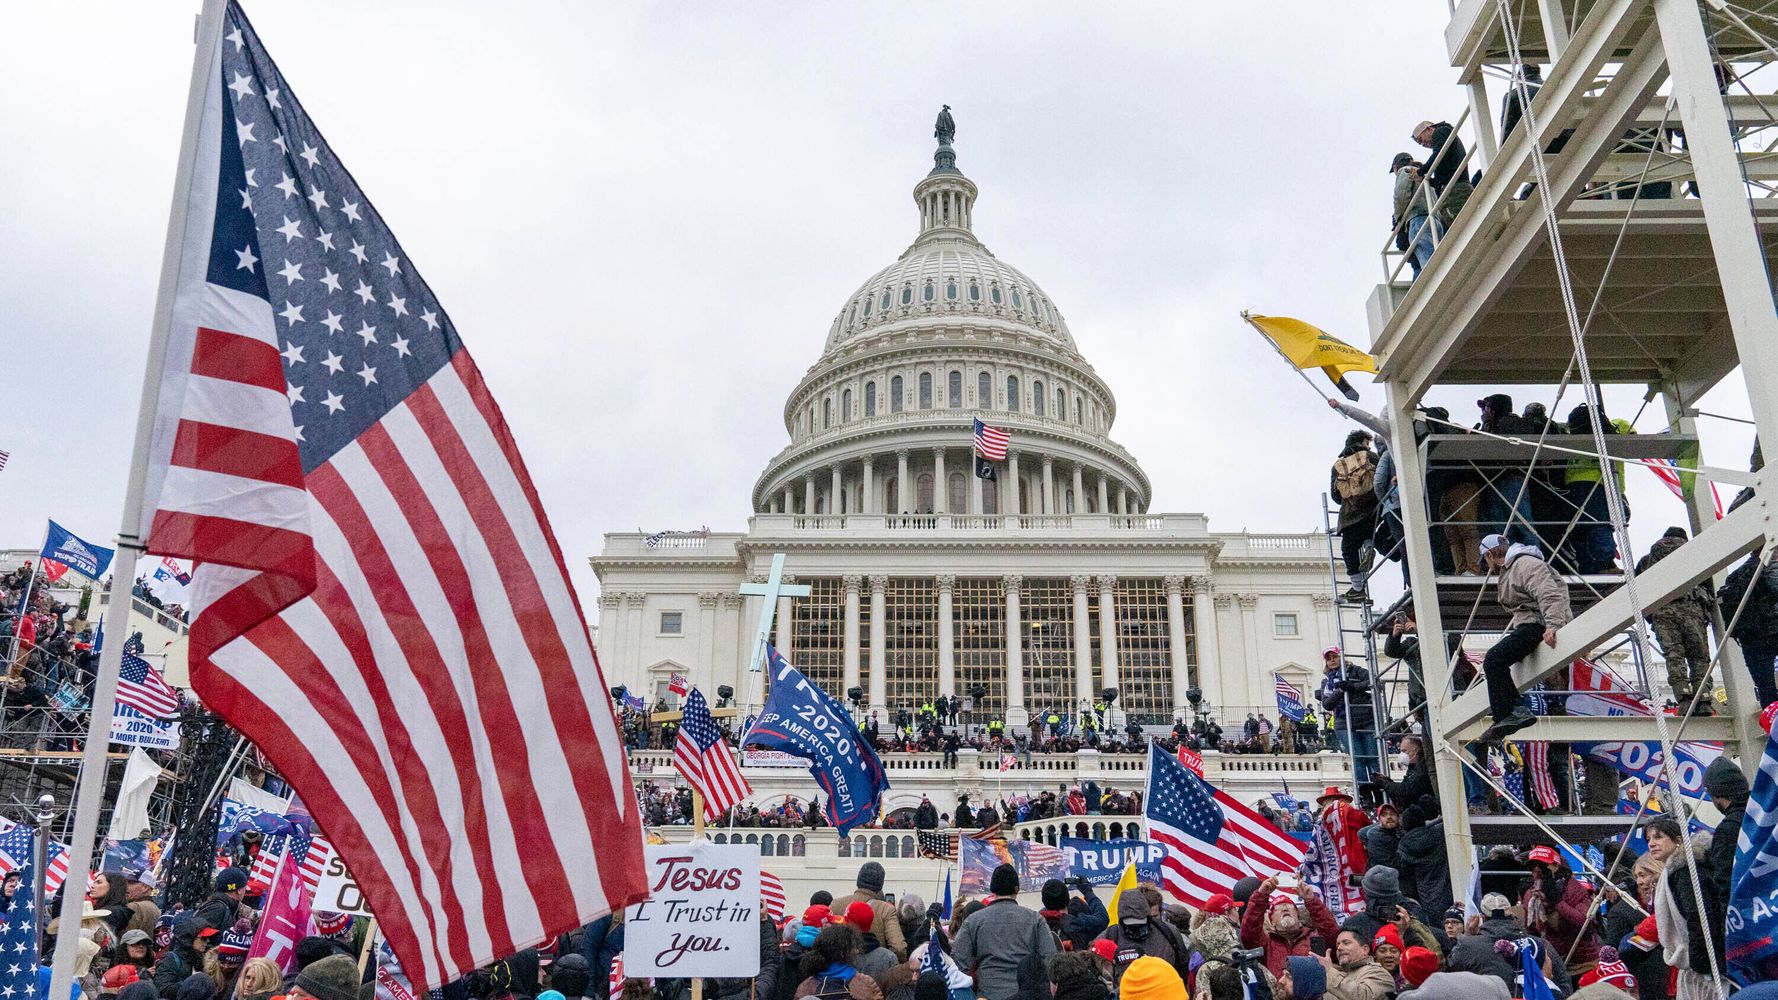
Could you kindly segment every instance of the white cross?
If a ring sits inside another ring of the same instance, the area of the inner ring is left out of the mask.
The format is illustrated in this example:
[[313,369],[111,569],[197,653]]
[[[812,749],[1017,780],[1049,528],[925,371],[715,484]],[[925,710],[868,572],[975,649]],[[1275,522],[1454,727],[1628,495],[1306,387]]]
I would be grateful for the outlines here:
[[763,596],[765,600],[762,608],[749,671],[757,674],[763,667],[766,647],[769,642],[779,597],[808,597],[812,591],[808,585],[785,584],[782,579],[785,557],[784,553],[776,553],[773,557],[768,578],[764,583],[743,583],[738,592],[745,596]]

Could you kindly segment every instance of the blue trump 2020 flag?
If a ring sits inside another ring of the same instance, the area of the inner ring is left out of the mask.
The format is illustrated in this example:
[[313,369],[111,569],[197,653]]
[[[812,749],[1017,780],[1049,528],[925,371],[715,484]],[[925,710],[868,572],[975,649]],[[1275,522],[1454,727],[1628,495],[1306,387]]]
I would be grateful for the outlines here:
[[810,774],[827,795],[824,811],[827,820],[842,836],[878,815],[882,793],[891,787],[875,750],[865,741],[843,705],[811,682],[782,658],[773,646],[768,645],[769,691],[766,705],[741,740],[742,745],[782,750],[811,760]]
[[1778,977],[1778,855],[1778,737],[1769,737],[1753,785],[1740,831],[1718,830],[1713,836],[1738,836],[1725,923],[1724,957],[1729,974],[1743,985]]
[[96,580],[101,578],[112,562],[114,550],[93,544],[78,537],[50,519],[45,544],[40,554],[42,558],[56,561],[83,575]]

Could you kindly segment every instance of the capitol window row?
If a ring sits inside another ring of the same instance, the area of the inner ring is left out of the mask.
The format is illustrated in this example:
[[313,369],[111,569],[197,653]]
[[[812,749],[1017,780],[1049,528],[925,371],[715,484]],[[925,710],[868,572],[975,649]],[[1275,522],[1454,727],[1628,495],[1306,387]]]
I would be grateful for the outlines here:
[[[934,304],[941,296],[945,302],[954,306],[965,300],[974,308],[981,308],[984,296],[982,279],[974,277],[960,280],[958,276],[950,275],[939,279],[928,277],[918,281],[904,280],[898,285],[884,286],[878,295],[867,293],[851,303],[847,309],[845,323],[849,328],[862,320],[866,323],[893,318],[898,304],[904,316],[917,300],[923,304]],[[988,306],[998,313],[1009,302],[1014,315],[1024,316],[1028,294],[1031,317],[1043,323],[1059,323],[1062,319],[1052,304],[1036,293],[1029,293],[1016,285],[1009,285],[1004,292],[1000,281],[991,279],[986,282]]]
[[[1072,423],[1098,433],[1106,431],[1099,403],[1078,387],[1039,375],[1003,374],[1003,393],[995,394],[997,368],[976,371],[973,396],[966,395],[967,376],[962,368],[917,371],[911,393],[907,374],[877,375],[868,376],[822,396],[797,417],[795,433],[802,434],[828,430],[858,418],[872,419],[882,413],[899,413],[912,409],[929,410],[938,408],[961,409],[969,406],[1033,415]],[[886,392],[878,387],[886,383]]]

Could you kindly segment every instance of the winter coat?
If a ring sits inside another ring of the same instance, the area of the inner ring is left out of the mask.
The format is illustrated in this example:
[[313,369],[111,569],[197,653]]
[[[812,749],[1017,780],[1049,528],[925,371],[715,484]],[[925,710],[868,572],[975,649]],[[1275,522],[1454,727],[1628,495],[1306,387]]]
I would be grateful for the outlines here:
[[866,901],[872,908],[874,916],[870,930],[884,946],[888,947],[898,958],[905,959],[909,947],[903,936],[896,906],[884,899],[880,893],[864,888],[857,888],[853,893],[835,899],[830,905],[832,912],[842,916],[853,901]]
[[1388,829],[1374,823],[1359,830],[1359,837],[1365,848],[1367,859],[1372,866],[1384,866],[1400,870],[1398,855],[1401,833],[1400,828]]
[[854,963],[861,973],[869,976],[882,986],[884,977],[889,970],[901,963],[893,952],[879,943],[874,934],[865,934],[858,956]]
[[839,992],[839,983],[844,982],[850,1000],[885,1000],[876,981],[850,967],[841,967],[837,974],[830,976],[811,976],[804,979],[794,994],[795,998],[812,997],[821,992]]
[[625,925],[607,916],[595,921],[587,927],[581,941],[581,953],[587,959],[592,996],[598,1000],[606,1000],[609,992],[610,971],[615,958],[623,953]]
[[179,985],[192,974],[203,969],[203,957],[193,948],[191,939],[186,938],[176,938],[173,948],[155,965],[151,980],[163,1000],[175,1000]]
[[1453,904],[1442,821],[1435,821],[1409,830],[1402,836],[1398,850],[1399,872],[1403,891],[1419,901],[1423,913],[1431,919],[1443,914]]
[[239,903],[226,893],[215,892],[196,908],[196,913],[207,925],[220,931],[231,929],[238,917]]
[[974,972],[978,995],[988,1000],[1006,1000],[1019,991],[1018,966],[1030,954],[1045,959],[1057,951],[1056,939],[1040,915],[1008,898],[993,901],[969,916],[960,927],[954,943],[953,957],[961,968]]
[[1395,170],[1392,195],[1392,225],[1399,225],[1404,220],[1428,215],[1427,201],[1426,197],[1414,198],[1420,179],[1418,173],[1404,168]]
[[1349,705],[1351,727],[1355,733],[1367,733],[1375,730],[1375,716],[1370,679],[1364,668],[1354,665],[1337,672],[1330,671],[1324,674],[1318,697],[1323,707],[1333,715],[1337,728],[1345,722]]
[[[1740,614],[1731,633],[1732,637],[1742,641],[1778,642],[1778,559],[1773,559],[1765,568]],[[1754,573],[1759,567],[1760,553],[1755,552],[1728,574],[1719,595],[1722,612],[1726,621],[1740,607],[1744,595],[1755,580]]]
[[1255,893],[1244,910],[1241,925],[1241,945],[1246,948],[1265,947],[1264,965],[1275,974],[1283,973],[1288,956],[1311,956],[1311,937],[1317,935],[1330,946],[1338,935],[1339,925],[1327,904],[1317,895],[1311,894],[1298,910],[1307,910],[1305,919],[1293,934],[1286,935],[1268,926],[1272,900]]
[[1395,982],[1393,976],[1373,959],[1368,957],[1357,963],[1339,964],[1327,970],[1327,983],[1325,997],[1329,1000],[1387,1000],[1395,994]]
[[720,978],[709,980],[706,992],[720,1000],[771,1000],[777,992],[779,979],[785,972],[776,927],[767,916],[760,919],[760,967],[756,977]]
[[1527,937],[1527,931],[1512,917],[1489,917],[1482,921],[1479,933],[1462,935],[1453,943],[1447,964],[1448,970],[1474,973],[1494,977],[1504,984],[1509,991],[1513,989],[1518,967],[1496,952],[1494,946],[1497,941]]
[[[1210,973],[1216,966],[1230,964],[1233,952],[1239,945],[1239,931],[1231,921],[1222,917],[1207,917],[1191,933],[1188,944],[1191,951],[1204,958],[1191,979],[1193,1000],[1210,1000]],[[1269,968],[1262,968],[1261,972],[1274,997],[1279,996],[1276,978]]]
[[1599,921],[1589,916],[1592,893],[1581,880],[1569,877],[1560,881],[1559,894],[1546,898],[1547,913],[1541,925],[1529,928],[1545,937],[1556,951],[1572,964],[1583,965],[1597,964],[1599,944]]
[[1508,548],[1505,566],[1501,569],[1497,585],[1497,599],[1500,605],[1511,613],[1509,629],[1528,624],[1539,624],[1548,629],[1560,629],[1573,619],[1566,582],[1545,562],[1541,550],[1532,545],[1514,544]]
[[[1672,968],[1708,974],[1710,963],[1705,944],[1706,933],[1697,900],[1691,888],[1687,855],[1694,859],[1704,899],[1703,914],[1710,914],[1716,953],[1722,955],[1722,934],[1719,914],[1726,908],[1726,899],[1718,900],[1716,880],[1710,866],[1710,849],[1715,842],[1710,834],[1696,834],[1668,859],[1657,887],[1654,908],[1664,962]],[[1726,838],[1732,852],[1735,838]]]
[[1190,971],[1190,951],[1185,941],[1166,919],[1149,919],[1146,902],[1140,894],[1128,892],[1119,897],[1119,923],[1108,928],[1100,938],[1112,943],[1116,950],[1113,961],[1113,985],[1119,985],[1130,964],[1142,957],[1155,957],[1172,964],[1183,981]]
[[1467,154],[1463,143],[1450,123],[1442,121],[1434,124],[1431,151],[1429,155],[1429,179],[1435,191],[1441,193],[1458,173]]
[[[1337,528],[1341,531],[1365,522],[1374,516],[1377,506],[1377,499],[1374,492],[1365,492],[1349,498],[1342,498],[1339,493],[1338,483],[1339,479],[1336,468],[1330,466],[1330,483],[1329,496],[1340,509]],[[1367,455],[1369,464],[1374,468],[1378,460],[1376,452],[1369,449],[1342,449],[1338,459],[1362,452]]]

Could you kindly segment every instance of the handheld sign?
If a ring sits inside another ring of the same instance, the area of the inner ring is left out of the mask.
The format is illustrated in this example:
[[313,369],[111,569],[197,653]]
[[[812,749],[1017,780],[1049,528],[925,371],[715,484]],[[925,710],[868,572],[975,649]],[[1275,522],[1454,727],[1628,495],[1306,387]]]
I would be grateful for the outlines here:
[[625,919],[624,968],[626,977],[659,977],[748,978],[759,972],[760,856],[756,844],[716,844],[701,839],[686,845],[649,845],[644,848],[650,900],[627,907]]

